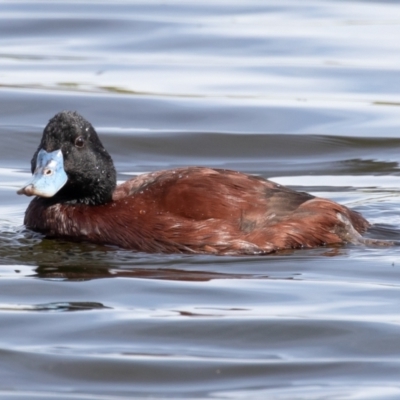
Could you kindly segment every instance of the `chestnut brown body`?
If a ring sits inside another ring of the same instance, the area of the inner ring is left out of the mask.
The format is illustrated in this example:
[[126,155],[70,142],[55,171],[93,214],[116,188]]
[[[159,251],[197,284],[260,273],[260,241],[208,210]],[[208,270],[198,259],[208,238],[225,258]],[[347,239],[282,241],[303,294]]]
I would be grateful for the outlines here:
[[37,197],[31,202],[26,212],[25,223],[27,227],[53,237],[114,245],[133,250],[149,252],[229,254],[235,255],[248,254],[266,254],[282,249],[307,248],[330,244],[356,242],[360,234],[368,228],[369,224],[360,214],[330,200],[315,197],[303,192],[298,192],[261,178],[233,171],[196,167],[189,167],[146,174],[125,182],[114,190],[112,200],[98,205],[65,202]]

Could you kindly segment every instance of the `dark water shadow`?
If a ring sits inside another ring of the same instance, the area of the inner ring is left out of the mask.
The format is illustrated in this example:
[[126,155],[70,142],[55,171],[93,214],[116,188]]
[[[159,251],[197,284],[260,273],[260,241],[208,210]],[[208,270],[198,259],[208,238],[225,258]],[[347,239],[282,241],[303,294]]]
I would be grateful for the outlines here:
[[110,307],[105,306],[101,303],[95,302],[82,302],[72,301],[70,302],[57,302],[38,304],[20,305],[22,304],[14,305],[0,305],[0,312],[6,311],[17,312],[19,311],[24,312],[59,312],[84,311],[95,310],[110,309]]
[[178,281],[189,281],[203,282],[215,279],[255,279],[267,279],[268,275],[255,277],[253,274],[236,274],[201,271],[187,271],[180,269],[159,268],[153,269],[139,268],[135,267],[131,269],[116,269],[104,267],[92,266],[94,267],[87,266],[83,267],[75,266],[65,267],[62,266],[58,267],[39,267],[34,270],[35,274],[31,276],[46,279],[57,279],[73,281],[78,281],[109,278],[127,278],[150,279]]

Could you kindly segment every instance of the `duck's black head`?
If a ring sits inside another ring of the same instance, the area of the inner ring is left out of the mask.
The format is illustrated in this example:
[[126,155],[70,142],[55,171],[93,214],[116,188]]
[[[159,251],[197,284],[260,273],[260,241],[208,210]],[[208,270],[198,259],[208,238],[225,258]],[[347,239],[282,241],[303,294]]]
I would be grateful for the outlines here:
[[111,200],[116,184],[116,172],[111,158],[105,149],[92,125],[77,112],[63,111],[54,116],[45,128],[40,144],[31,161],[33,180],[18,192],[19,194],[34,195],[50,198],[56,202],[63,202],[93,204],[104,204]]

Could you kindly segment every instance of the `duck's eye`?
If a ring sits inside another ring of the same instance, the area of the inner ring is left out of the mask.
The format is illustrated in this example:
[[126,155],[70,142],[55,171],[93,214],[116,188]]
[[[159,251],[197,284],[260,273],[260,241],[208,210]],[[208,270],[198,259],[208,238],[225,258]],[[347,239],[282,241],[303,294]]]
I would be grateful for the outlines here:
[[85,142],[84,138],[81,136],[80,136],[75,139],[75,146],[79,148],[82,148]]

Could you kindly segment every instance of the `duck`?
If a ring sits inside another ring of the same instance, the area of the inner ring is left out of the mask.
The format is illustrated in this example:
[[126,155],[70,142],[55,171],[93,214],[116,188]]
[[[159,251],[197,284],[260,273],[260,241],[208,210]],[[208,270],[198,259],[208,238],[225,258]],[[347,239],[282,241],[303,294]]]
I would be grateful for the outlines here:
[[78,242],[83,241],[149,253],[175,253],[233,255],[263,255],[289,249],[300,249],[363,242],[362,234],[370,227],[370,223],[359,213],[333,201],[292,189],[266,179],[232,170],[193,166],[164,170],[142,174],[117,186],[117,174],[112,158],[103,145],[92,124],[75,111],[62,111],[55,115],[44,129],[40,143],[31,160],[32,178],[16,193],[33,197],[25,212],[24,223],[29,230],[42,233],[46,237]]

